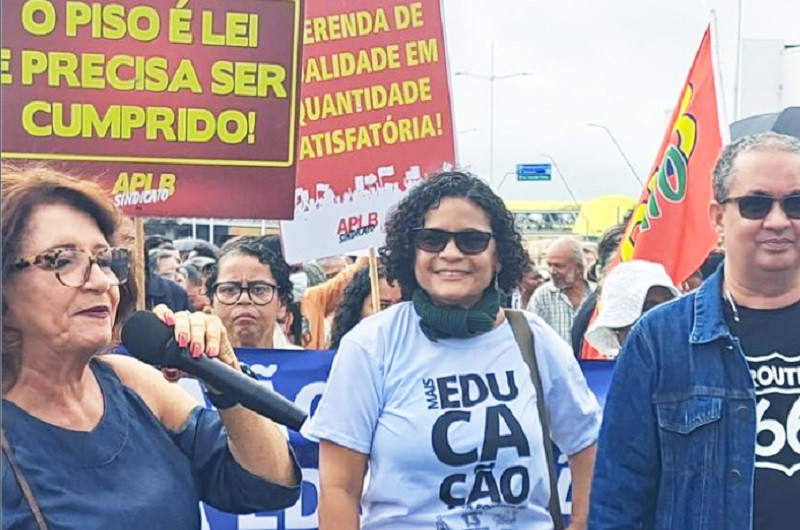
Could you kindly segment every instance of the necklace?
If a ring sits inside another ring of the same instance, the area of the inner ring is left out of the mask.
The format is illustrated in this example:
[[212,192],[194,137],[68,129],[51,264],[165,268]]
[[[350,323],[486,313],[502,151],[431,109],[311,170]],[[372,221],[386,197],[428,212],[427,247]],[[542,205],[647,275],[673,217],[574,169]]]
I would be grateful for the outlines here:
[[729,290],[726,286],[725,293],[727,300],[729,303],[733,312],[733,317],[735,322],[740,323],[740,318],[739,314],[738,309]]

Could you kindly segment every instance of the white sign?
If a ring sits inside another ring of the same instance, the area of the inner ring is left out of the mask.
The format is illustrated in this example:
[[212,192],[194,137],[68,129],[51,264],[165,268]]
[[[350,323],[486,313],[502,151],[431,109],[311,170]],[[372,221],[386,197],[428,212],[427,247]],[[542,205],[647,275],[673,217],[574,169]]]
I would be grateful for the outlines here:
[[312,259],[343,254],[355,254],[366,249],[381,247],[385,239],[385,223],[393,207],[406,195],[407,191],[423,181],[419,166],[413,166],[404,171],[402,189],[398,184],[395,166],[377,167],[375,173],[354,176],[352,189],[338,196],[325,183],[317,184],[316,196],[312,198],[306,190],[298,188],[295,203],[295,217],[293,221],[280,222],[285,259],[291,264],[301,263]]

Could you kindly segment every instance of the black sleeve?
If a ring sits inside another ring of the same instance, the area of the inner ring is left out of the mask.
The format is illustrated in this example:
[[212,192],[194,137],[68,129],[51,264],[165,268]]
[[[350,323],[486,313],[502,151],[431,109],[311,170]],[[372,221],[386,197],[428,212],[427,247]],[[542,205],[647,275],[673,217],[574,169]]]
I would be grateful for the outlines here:
[[597,303],[597,293],[593,291],[584,301],[578,310],[573,321],[571,333],[572,348],[576,359],[580,359],[581,350],[583,345],[584,335],[588,327]]
[[174,312],[183,311],[193,311],[190,304],[187,292],[176,283],[170,280],[165,280],[168,284],[169,295],[168,298],[169,302],[167,304]]
[[228,446],[227,432],[217,412],[198,406],[190,414],[185,425],[177,432],[170,432],[172,439],[190,461],[199,489],[201,499],[215,508],[227,512],[240,514],[288,508],[297,502],[301,493],[301,470],[294,453],[289,445],[295,475],[299,480],[294,486],[283,486],[258,477],[245,470],[233,457]]
[[176,302],[176,306],[182,307],[177,311],[184,310],[191,312],[195,310],[191,307],[187,292],[183,289],[178,286],[179,291],[177,294],[178,301]]

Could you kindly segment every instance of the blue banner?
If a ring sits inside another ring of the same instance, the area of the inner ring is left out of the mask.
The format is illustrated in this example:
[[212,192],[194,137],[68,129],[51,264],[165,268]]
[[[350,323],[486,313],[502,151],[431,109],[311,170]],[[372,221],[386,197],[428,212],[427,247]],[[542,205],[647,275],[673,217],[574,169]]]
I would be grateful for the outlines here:
[[[247,515],[237,515],[221,512],[203,504],[202,530],[314,530],[318,528],[317,512],[319,481],[317,444],[306,439],[297,433],[288,431],[289,440],[299,460],[303,475],[302,494],[297,504],[285,510]],[[331,367],[333,351],[290,351],[241,349],[236,351],[239,359],[248,364],[265,384],[305,409],[313,412],[321,395]],[[585,361],[580,364],[589,385],[603,406],[613,371],[614,363],[603,361]],[[556,452],[558,467],[558,487],[563,513],[568,514],[571,510],[571,476],[566,456]],[[198,398],[204,398],[196,380],[182,380],[181,385]]]

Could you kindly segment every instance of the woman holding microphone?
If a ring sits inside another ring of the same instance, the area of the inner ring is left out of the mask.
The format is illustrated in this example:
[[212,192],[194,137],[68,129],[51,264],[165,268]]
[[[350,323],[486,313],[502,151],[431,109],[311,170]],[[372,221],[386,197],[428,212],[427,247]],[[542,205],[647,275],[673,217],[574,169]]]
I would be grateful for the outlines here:
[[[183,389],[164,380],[157,370],[129,357],[106,354],[122,323],[135,306],[135,288],[129,252],[120,235],[120,212],[95,183],[73,178],[45,166],[2,168],[3,380],[3,527],[8,528],[200,528],[199,500],[226,511],[245,513],[291,506],[299,497],[300,470],[278,425],[237,405],[215,412],[200,406]],[[201,313],[174,313],[162,306],[156,312],[167,325],[173,326],[177,344],[189,348],[193,356],[209,355],[239,370],[239,364],[219,318]]]

